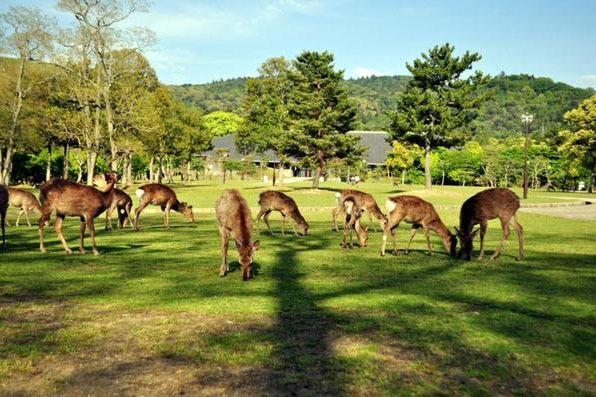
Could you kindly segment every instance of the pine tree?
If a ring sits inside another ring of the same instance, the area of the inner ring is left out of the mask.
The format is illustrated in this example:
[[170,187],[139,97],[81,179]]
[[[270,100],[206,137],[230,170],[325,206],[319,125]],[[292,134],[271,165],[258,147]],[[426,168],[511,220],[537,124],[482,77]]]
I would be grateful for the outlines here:
[[359,150],[359,137],[345,134],[351,129],[355,119],[356,109],[342,83],[343,71],[336,71],[333,64],[334,58],[330,52],[319,52],[305,51],[293,61],[294,70],[290,73],[290,79],[292,83],[288,105],[289,115],[292,120],[292,136],[298,147],[300,153],[316,170],[312,187],[316,189],[328,161],[335,158],[342,158]]
[[476,116],[478,107],[488,98],[488,94],[479,94],[477,88],[485,83],[487,79],[482,73],[478,72],[464,79],[461,75],[472,68],[472,64],[481,59],[480,54],[467,52],[461,57],[453,57],[454,47],[448,44],[431,48],[428,54],[422,54],[422,58],[414,60],[413,64],[405,64],[413,77],[399,99],[397,109],[392,115],[392,139],[407,141],[421,145],[425,152],[425,170],[426,188],[430,189],[432,185],[430,162],[431,149],[440,145],[452,145],[463,141],[468,134],[464,129]]

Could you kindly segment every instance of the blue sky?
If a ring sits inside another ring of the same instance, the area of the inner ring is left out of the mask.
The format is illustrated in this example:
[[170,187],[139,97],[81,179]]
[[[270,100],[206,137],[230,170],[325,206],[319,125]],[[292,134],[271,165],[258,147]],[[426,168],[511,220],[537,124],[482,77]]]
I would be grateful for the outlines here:
[[[596,88],[596,1],[463,0],[453,1],[279,0],[209,1],[155,0],[149,13],[137,14],[130,23],[148,27],[155,31],[158,41],[146,54],[163,82],[172,84],[209,82],[217,79],[255,75],[258,67],[267,58],[281,55],[291,58],[303,50],[328,50],[335,54],[337,67],[345,70],[346,77],[356,77],[374,74],[407,74],[405,64],[436,44],[447,42],[454,44],[458,52],[469,50],[479,52],[483,58],[476,67],[487,73],[525,73],[548,77],[577,86]],[[55,15],[64,23],[72,23],[70,16],[55,10],[55,0],[3,0],[0,11],[14,4],[36,5]]]

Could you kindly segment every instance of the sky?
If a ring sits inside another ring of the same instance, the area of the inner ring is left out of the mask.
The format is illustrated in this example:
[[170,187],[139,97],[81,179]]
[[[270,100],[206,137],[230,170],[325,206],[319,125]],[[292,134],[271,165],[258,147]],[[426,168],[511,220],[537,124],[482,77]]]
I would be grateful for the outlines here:
[[[156,33],[156,43],[144,51],[162,82],[168,84],[199,83],[242,76],[256,76],[259,65],[270,57],[283,56],[291,59],[304,50],[328,50],[334,54],[336,67],[345,70],[345,77],[361,77],[373,75],[408,75],[406,64],[436,45],[448,42],[454,45],[459,55],[467,50],[480,53],[482,57],[476,68],[492,75],[502,72],[509,74],[524,73],[547,77],[576,86],[596,88],[596,1],[464,0],[441,1],[363,0],[229,0],[211,1],[155,0],[147,13],[135,14],[127,24],[148,27]],[[74,24],[74,18],[56,9],[56,0],[1,0],[0,13],[12,5],[36,6],[57,18],[61,24]]]

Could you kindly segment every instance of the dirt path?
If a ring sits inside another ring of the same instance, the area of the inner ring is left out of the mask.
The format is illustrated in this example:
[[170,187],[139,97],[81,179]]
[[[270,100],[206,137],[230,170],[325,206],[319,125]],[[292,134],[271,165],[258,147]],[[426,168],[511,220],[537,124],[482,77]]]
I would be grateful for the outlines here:
[[596,220],[596,204],[589,205],[568,206],[554,207],[546,207],[524,208],[520,209],[520,211],[537,214],[573,219],[586,220]]

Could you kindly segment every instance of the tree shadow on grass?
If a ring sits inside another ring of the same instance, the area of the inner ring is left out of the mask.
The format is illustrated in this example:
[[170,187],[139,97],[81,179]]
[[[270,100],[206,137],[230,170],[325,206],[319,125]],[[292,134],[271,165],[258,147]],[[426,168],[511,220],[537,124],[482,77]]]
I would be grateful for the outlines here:
[[332,395],[337,396],[346,394],[340,365],[332,350],[332,334],[336,327],[334,316],[318,304],[315,295],[309,291],[301,281],[304,276],[299,270],[297,257],[302,251],[322,249],[324,240],[305,239],[286,242],[280,251],[270,273],[276,282],[275,292],[278,300],[277,321],[271,332],[275,341],[275,346],[272,356],[274,368],[274,375],[271,379],[270,387],[274,394],[285,395]]

